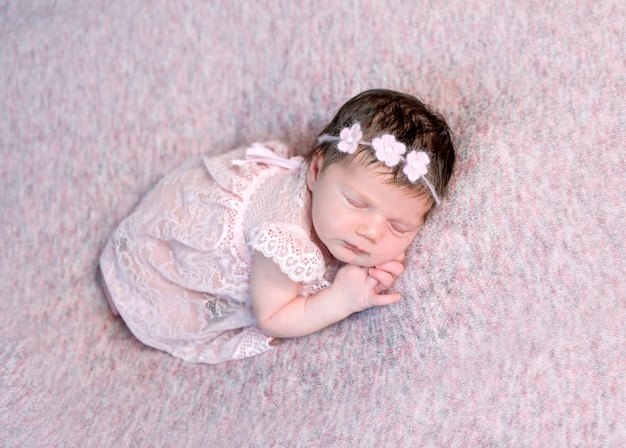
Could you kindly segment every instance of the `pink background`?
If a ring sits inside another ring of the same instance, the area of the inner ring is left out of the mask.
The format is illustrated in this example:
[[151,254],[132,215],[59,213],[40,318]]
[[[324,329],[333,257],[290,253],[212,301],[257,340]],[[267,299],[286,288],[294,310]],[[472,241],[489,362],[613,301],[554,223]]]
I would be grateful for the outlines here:
[[[0,446],[345,447],[498,447],[625,447],[626,283],[625,211],[626,131],[626,3],[619,1],[416,1],[223,1],[57,0],[0,3]],[[141,345],[108,310],[96,276],[98,253],[113,229],[158,178],[191,156],[219,153],[252,141],[279,138],[305,151],[338,107],[352,95],[371,87],[393,88],[417,95],[444,113],[455,131],[459,157],[450,197],[422,231],[411,250],[406,273],[396,286],[405,297],[395,306],[362,313],[312,336],[285,342],[272,352],[252,359],[215,366],[188,364]]]

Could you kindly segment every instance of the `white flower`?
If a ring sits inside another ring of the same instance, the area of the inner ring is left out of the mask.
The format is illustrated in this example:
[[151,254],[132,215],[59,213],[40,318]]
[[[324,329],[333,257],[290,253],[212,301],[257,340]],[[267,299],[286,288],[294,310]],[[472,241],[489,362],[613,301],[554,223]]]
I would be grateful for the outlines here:
[[345,153],[352,154],[355,152],[361,142],[362,134],[361,128],[359,123],[354,123],[351,128],[343,128],[340,134],[340,141],[338,144],[338,150]]
[[389,134],[385,134],[378,138],[374,138],[372,141],[372,146],[376,151],[375,155],[378,160],[385,163],[387,166],[392,167],[398,164],[401,159],[401,155],[405,154],[406,147],[403,143],[396,141],[395,136]]
[[422,176],[427,174],[428,170],[427,166],[430,162],[428,155],[424,152],[412,151],[406,156],[406,164],[404,168],[403,167],[403,172],[411,182],[414,182]]

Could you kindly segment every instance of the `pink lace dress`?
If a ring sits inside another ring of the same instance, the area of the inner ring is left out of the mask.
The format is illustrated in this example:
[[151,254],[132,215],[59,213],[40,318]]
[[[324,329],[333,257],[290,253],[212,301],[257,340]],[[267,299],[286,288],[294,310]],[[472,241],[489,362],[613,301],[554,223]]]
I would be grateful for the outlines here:
[[[311,294],[328,286],[334,272],[333,266],[327,266],[323,254],[311,237],[310,197],[305,181],[305,171],[297,159],[284,159],[288,149],[283,145],[274,143],[271,151],[257,143],[247,150],[241,149],[213,158],[203,158],[184,165],[165,177],[148,193],[134,212],[119,225],[104,248],[99,260],[105,287],[113,313],[119,313],[133,334],[145,344],[167,352],[186,361],[212,363],[248,357],[269,350],[272,337],[264,334],[256,325],[249,293],[249,281],[255,249],[273,259],[292,280],[301,283],[301,294]],[[256,161],[249,154],[261,149]]]

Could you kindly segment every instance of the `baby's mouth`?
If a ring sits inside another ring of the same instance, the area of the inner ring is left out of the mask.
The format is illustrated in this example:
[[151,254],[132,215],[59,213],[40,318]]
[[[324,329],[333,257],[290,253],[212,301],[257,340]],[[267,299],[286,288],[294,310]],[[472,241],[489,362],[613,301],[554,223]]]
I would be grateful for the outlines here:
[[359,247],[351,244],[347,242],[344,242],[345,247],[350,250],[358,254],[363,255],[368,253]]

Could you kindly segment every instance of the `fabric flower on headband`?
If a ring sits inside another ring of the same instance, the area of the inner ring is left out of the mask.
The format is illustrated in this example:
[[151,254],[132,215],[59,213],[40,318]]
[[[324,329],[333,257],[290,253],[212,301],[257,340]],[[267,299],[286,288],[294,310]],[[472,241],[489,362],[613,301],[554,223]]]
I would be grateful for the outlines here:
[[405,164],[402,171],[411,183],[415,183],[421,179],[425,185],[429,188],[436,203],[439,205],[440,201],[433,186],[426,177],[430,160],[427,152],[416,150],[411,150],[405,158],[404,154],[408,150],[405,144],[396,140],[395,136],[391,134],[384,134],[379,137],[373,139],[371,143],[367,142],[361,140],[363,135],[360,124],[357,122],[350,127],[346,127],[342,129],[339,136],[324,134],[319,137],[319,142],[338,142],[337,149],[341,152],[353,155],[360,145],[368,146],[374,148],[376,159],[390,167],[394,167],[402,162]]
[[341,131],[340,136],[340,142],[338,143],[338,147],[339,151],[350,154],[354,153],[358,147],[359,144],[362,137],[362,133],[361,128],[359,123],[354,123],[351,128],[345,128]]
[[427,166],[430,162],[428,155],[422,151],[411,151],[406,158],[406,164],[404,168],[403,167],[403,172],[411,182],[414,182],[429,172]]
[[406,151],[406,146],[402,143],[397,141],[393,135],[389,134],[385,134],[380,137],[372,139],[372,146],[376,151],[375,155],[378,160],[384,162],[387,166],[392,167],[396,166],[400,161],[402,156]]

